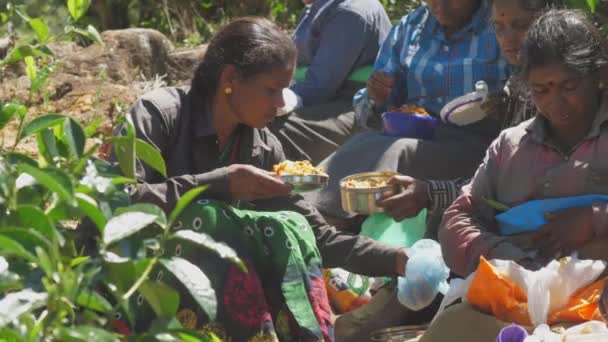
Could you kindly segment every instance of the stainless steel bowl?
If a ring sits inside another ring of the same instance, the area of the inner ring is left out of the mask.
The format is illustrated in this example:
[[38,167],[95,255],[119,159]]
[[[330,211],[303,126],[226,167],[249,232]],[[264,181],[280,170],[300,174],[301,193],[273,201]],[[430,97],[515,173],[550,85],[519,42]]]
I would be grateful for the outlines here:
[[387,180],[399,173],[392,172],[368,172],[356,174],[346,177],[340,181],[340,187],[342,208],[345,212],[357,214],[369,214],[383,212],[383,208],[378,206],[378,201],[396,194],[402,190],[401,186],[397,185],[389,185],[380,187],[368,188],[350,188],[346,186],[346,183],[351,180],[380,179]]
[[303,192],[318,190],[323,188],[327,185],[329,176],[324,175],[282,175],[280,177],[283,182],[291,184],[295,187],[293,191],[298,193]]
[[417,341],[420,336],[428,329],[428,325],[413,325],[409,326],[402,326],[378,330],[371,333],[370,336],[371,341],[378,342],[392,342]]

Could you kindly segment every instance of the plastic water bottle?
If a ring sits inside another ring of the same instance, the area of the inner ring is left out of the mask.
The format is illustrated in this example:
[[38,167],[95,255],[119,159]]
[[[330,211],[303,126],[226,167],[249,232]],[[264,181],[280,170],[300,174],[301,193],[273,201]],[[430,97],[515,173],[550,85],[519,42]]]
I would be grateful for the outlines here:
[[438,293],[445,294],[449,288],[447,281],[449,274],[449,269],[444,262],[439,244],[435,240],[423,239],[415,243],[408,251],[408,255],[409,259],[406,266],[405,277],[399,277],[398,282],[398,299],[401,304],[412,310],[417,311],[422,309],[431,304]]

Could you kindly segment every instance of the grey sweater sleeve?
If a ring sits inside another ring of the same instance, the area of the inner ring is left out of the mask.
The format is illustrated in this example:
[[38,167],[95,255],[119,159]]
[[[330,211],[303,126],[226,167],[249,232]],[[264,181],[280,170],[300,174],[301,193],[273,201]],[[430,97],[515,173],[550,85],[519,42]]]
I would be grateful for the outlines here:
[[[194,175],[187,174],[166,178],[139,159],[136,159],[136,176],[139,183],[132,187],[129,192],[132,201],[153,203],[161,207],[165,212],[170,212],[181,196],[188,191],[198,186],[205,185],[210,186],[204,194],[213,198],[222,199],[228,197],[228,184],[226,168],[221,168],[205,173]],[[153,100],[144,98],[134,104],[129,113],[135,128],[136,137],[151,145],[165,156],[170,147],[171,128],[173,124],[171,116],[164,110],[159,109]],[[124,127],[116,134],[124,135]],[[114,152],[111,159],[116,160]]]

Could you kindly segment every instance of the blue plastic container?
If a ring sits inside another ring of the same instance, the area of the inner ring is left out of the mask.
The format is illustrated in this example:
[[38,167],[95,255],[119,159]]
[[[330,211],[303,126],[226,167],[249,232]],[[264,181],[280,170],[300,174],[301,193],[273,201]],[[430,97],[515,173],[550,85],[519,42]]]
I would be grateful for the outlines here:
[[397,136],[416,139],[427,140],[433,139],[435,128],[438,122],[438,119],[432,116],[428,116],[415,114],[410,114],[398,112],[387,112],[382,115],[384,134],[391,136]]

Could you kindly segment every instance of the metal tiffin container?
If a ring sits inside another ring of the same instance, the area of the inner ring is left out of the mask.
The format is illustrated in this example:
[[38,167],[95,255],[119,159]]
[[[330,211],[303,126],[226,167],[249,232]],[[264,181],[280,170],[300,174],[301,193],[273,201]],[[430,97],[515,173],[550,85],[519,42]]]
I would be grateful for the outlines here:
[[402,191],[402,187],[397,184],[390,185],[385,183],[391,178],[399,173],[393,172],[367,172],[356,174],[346,177],[340,181],[340,188],[342,209],[346,212],[356,214],[369,214],[383,212],[382,208],[377,205],[379,201],[394,195]]

